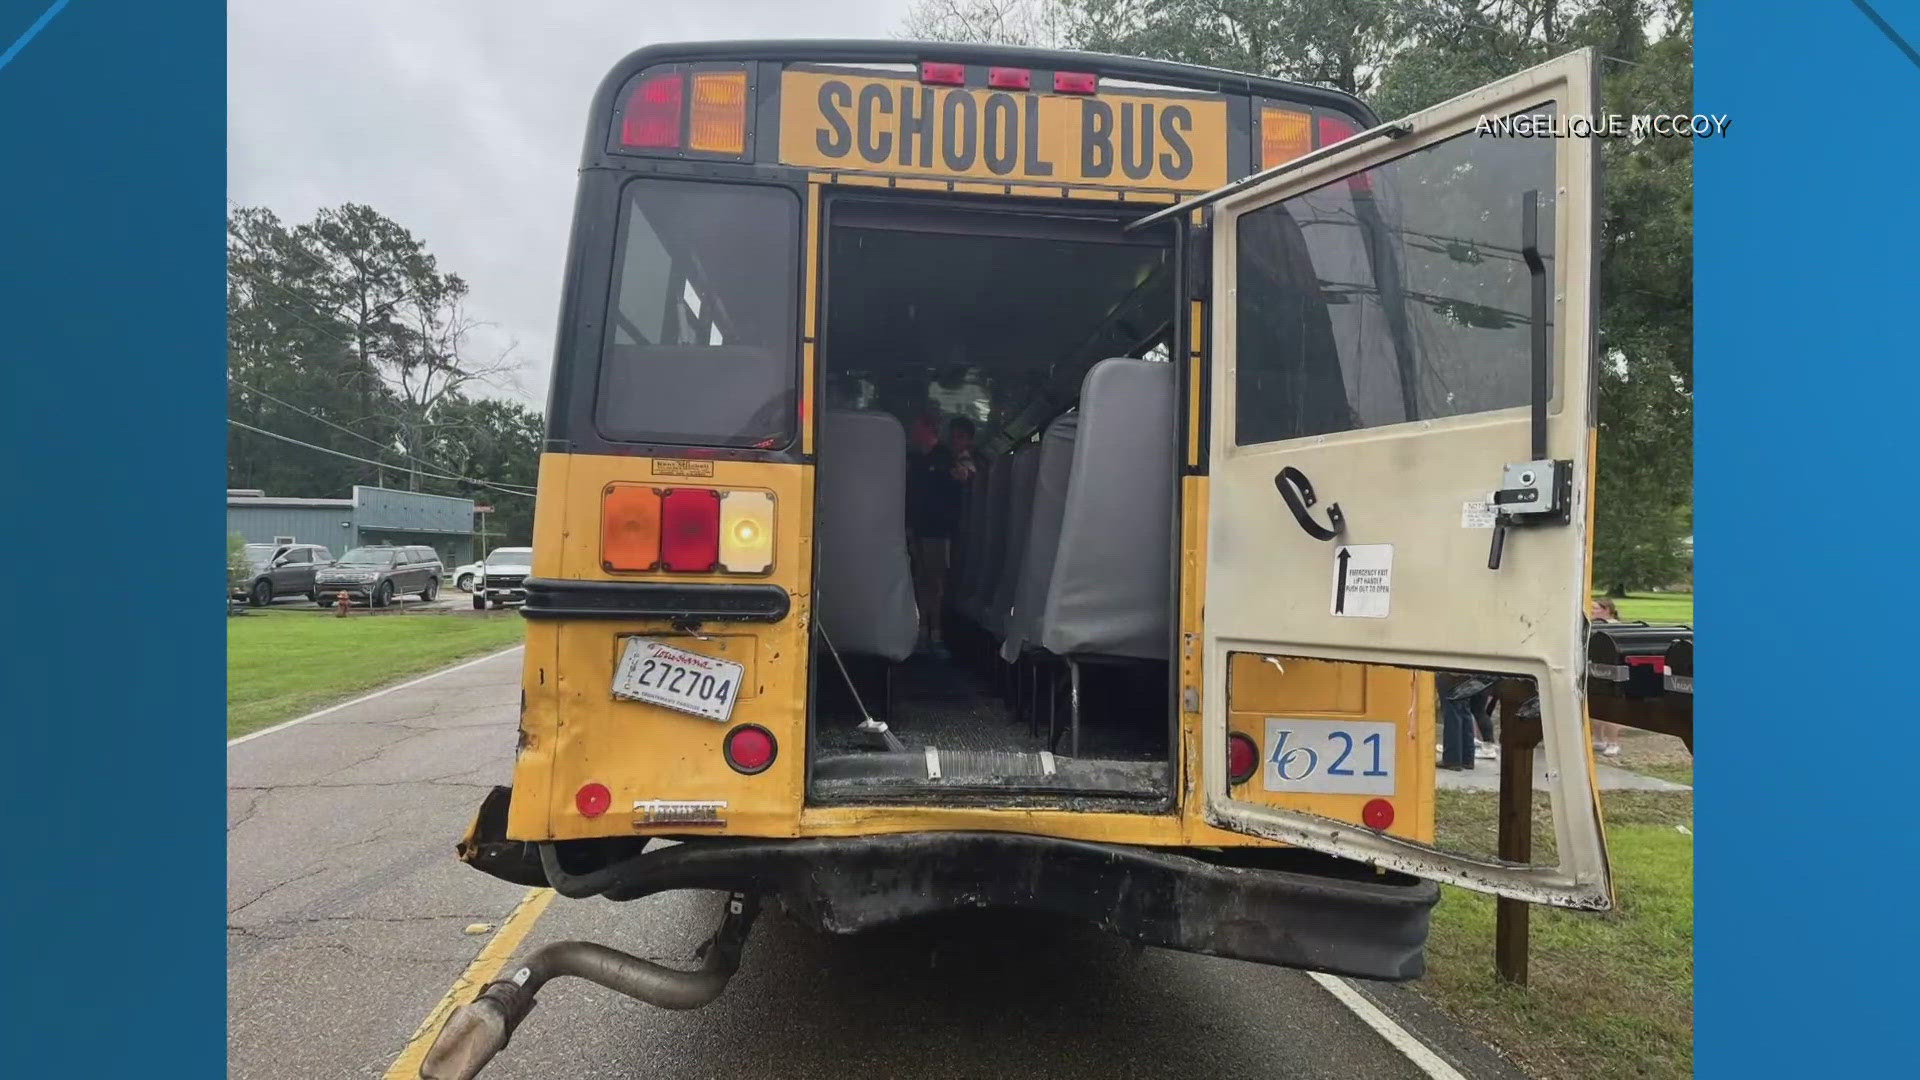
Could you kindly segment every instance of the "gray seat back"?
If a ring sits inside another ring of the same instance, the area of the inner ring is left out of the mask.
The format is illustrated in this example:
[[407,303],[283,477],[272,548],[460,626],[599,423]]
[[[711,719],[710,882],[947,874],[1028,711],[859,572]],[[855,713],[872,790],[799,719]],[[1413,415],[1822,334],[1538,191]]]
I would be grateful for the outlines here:
[[1040,455],[1038,446],[1032,443],[1024,443],[1012,452],[1008,466],[1005,512],[998,522],[998,533],[992,541],[1000,551],[990,588],[987,610],[981,624],[994,636],[1002,638],[1006,636],[1009,612],[1014,600],[1026,547],[1025,540],[1032,508]]
[[985,461],[970,493],[964,525],[954,600],[955,609],[977,623],[981,621],[986,606],[984,595],[998,551],[991,542],[997,535],[993,530],[993,518],[1002,507],[1002,493],[1007,474],[1005,454]]
[[1171,364],[1119,357],[1102,361],[1089,370],[1082,387],[1077,437],[1043,605],[1028,635],[1032,643],[1060,656],[1091,655],[1165,660],[1170,654],[1173,548],[1173,487],[1177,462],[1174,371]]
[[837,651],[902,660],[911,655],[919,632],[906,539],[906,438],[900,422],[888,413],[830,410],[820,415],[817,475],[818,567],[813,590],[815,615]]
[[1025,545],[1001,650],[1002,659],[1012,662],[1029,644],[1036,643],[1042,610],[1046,602],[1050,579],[1054,572],[1080,427],[1080,416],[1071,413],[1054,419],[1044,431],[1040,444],[1029,517],[1021,542]]

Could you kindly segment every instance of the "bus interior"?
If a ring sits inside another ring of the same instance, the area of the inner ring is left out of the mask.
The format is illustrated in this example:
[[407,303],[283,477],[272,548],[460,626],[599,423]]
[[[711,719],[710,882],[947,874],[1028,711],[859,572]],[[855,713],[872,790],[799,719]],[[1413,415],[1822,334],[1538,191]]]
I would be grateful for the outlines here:
[[816,452],[815,633],[810,778],[814,800],[1165,800],[1171,797],[1174,711],[1169,660],[1173,656],[1178,476],[1176,254],[1172,228],[1126,235],[1113,208],[1040,202],[988,208],[894,196],[829,200],[826,228]]

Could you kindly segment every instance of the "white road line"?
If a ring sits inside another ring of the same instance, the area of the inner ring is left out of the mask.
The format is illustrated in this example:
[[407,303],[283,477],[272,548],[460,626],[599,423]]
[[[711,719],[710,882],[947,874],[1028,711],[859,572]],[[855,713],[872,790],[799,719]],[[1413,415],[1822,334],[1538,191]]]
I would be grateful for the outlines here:
[[1311,978],[1397,1049],[1425,1074],[1435,1080],[1465,1080],[1464,1076],[1413,1035],[1339,977],[1316,972],[1307,972]]
[[297,718],[274,725],[227,741],[227,747],[231,748],[245,742],[399,691],[496,659],[522,649],[525,645],[517,645],[504,650],[450,667],[340,703]]

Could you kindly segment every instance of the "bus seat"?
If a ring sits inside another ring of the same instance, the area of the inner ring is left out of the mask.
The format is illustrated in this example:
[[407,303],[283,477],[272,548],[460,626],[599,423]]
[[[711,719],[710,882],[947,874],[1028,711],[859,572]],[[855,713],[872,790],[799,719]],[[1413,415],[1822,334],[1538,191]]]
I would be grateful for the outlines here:
[[1006,480],[1005,455],[1000,455],[984,462],[969,499],[962,535],[962,548],[953,602],[955,610],[978,625],[983,621],[985,610],[984,588],[992,573],[995,550],[989,542],[994,535],[992,520],[998,508],[999,487]]
[[999,533],[994,539],[1001,551],[993,578],[984,627],[997,638],[1004,638],[1007,632],[1009,611],[1013,604],[1027,545],[1024,542],[1029,525],[1040,455],[1038,445],[1030,442],[1015,448],[1009,461],[1005,511],[999,522]]
[[1036,644],[1041,611],[1045,605],[1061,539],[1061,527],[1068,499],[1081,417],[1070,412],[1053,420],[1044,431],[1037,455],[1038,461],[1032,492],[1031,511],[1024,534],[1024,549],[1001,652],[1002,659],[1012,663],[1029,644]]
[[814,594],[815,615],[836,651],[900,661],[911,655],[918,636],[918,621],[906,541],[906,437],[898,418],[882,412],[827,410],[820,415],[818,457],[818,564]]
[[1174,370],[1171,364],[1118,357],[1096,363],[1083,381],[1077,437],[1043,600],[1028,641],[1062,657],[1097,656],[1163,661],[1169,657],[1173,549],[1173,486],[1177,461]]

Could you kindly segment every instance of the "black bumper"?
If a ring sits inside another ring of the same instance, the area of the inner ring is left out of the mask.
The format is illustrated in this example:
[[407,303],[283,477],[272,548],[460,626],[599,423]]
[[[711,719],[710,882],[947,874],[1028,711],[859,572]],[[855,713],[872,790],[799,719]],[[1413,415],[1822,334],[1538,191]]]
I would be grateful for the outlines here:
[[1429,914],[1439,895],[1434,883],[1296,849],[1152,849],[1011,833],[945,832],[807,839],[699,838],[639,852],[638,841],[585,841],[556,845],[506,841],[503,828],[509,789],[495,788],[459,851],[464,860],[495,876],[524,885],[549,885],[566,896],[627,900],[678,889],[741,891],[777,898],[792,917],[827,932],[851,933],[956,909],[1022,909],[1084,919],[1120,936],[1171,949],[1379,980],[1404,980],[1422,976]]

